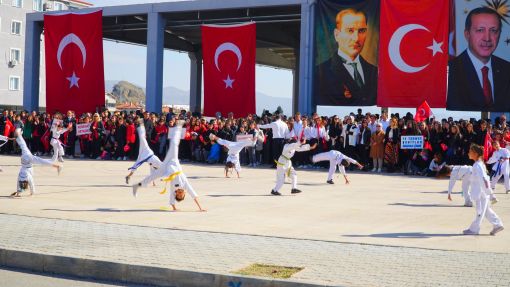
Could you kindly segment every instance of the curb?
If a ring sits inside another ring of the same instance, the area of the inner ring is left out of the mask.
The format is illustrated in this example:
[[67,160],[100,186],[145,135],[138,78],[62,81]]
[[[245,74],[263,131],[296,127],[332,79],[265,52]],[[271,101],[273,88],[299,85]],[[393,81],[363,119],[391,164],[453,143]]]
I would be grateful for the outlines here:
[[161,286],[186,287],[310,287],[329,286],[278,280],[249,277],[238,275],[229,275],[170,269],[159,267],[143,266],[89,259],[77,258],[20,251],[0,248],[0,266],[24,269],[39,272],[73,276],[75,277],[127,283]]

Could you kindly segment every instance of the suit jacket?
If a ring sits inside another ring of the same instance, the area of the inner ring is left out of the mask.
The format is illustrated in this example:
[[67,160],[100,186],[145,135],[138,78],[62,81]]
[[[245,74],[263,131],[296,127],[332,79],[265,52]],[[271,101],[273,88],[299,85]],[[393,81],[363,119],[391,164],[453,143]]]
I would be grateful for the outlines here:
[[[317,105],[331,105],[354,106],[370,106],[376,104],[377,84],[377,76],[378,71],[376,66],[372,65],[360,56],[360,61],[364,76],[364,86],[360,88],[356,83],[345,67],[339,55],[335,54],[332,58],[318,66],[316,69],[315,92],[314,98]],[[345,96],[345,89],[350,90],[351,98]]]
[[510,110],[510,63],[500,58],[493,55],[491,59],[493,78],[494,102],[492,106],[486,108],[484,100],[483,88],[478,77],[473,64],[467,52],[466,50],[449,63],[449,68],[447,109],[451,110],[474,111],[497,111],[506,112]]
[[361,127],[359,137],[360,137],[358,141],[358,145],[362,144],[361,143],[361,139],[363,139],[364,146],[369,146],[370,144],[370,139],[372,134],[370,128],[366,127],[364,133],[361,131]]

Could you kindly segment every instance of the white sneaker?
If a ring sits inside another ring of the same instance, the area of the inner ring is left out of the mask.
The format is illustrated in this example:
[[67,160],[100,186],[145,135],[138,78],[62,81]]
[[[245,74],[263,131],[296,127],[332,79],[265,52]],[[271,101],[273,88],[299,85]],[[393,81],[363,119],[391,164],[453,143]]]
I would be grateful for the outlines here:
[[463,234],[466,235],[477,235],[480,233],[472,231],[469,229],[465,229],[467,230],[463,230]]
[[136,184],[132,186],[132,191],[133,197],[135,197],[136,199],[137,195],[137,191],[140,186],[137,184]]
[[374,168],[370,171],[372,172],[376,172],[377,170],[378,169]]
[[380,173],[382,172],[382,169],[379,168],[377,172]]
[[494,236],[497,233],[505,229],[504,228],[503,226],[497,226],[499,227],[494,227],[492,231],[491,230],[490,235]]
[[63,163],[64,161],[62,157],[60,157],[59,156],[58,161]]

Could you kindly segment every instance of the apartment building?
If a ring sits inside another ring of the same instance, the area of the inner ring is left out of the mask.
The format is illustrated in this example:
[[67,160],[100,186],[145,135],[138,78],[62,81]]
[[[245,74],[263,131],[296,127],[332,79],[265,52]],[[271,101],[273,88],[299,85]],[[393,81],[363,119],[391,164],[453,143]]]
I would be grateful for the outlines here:
[[[34,0],[0,0],[0,108],[7,108],[22,109],[23,101],[23,72],[25,33],[25,14],[40,11],[53,11],[85,8],[93,5],[84,1],[56,1]],[[45,107],[45,76],[44,51],[43,34],[41,38],[40,93],[40,106]]]

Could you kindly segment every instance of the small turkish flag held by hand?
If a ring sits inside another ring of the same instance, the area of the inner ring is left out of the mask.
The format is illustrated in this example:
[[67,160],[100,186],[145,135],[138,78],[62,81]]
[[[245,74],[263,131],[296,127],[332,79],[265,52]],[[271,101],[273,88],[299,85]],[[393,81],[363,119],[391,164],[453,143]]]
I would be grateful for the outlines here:
[[431,114],[432,114],[431,109],[427,102],[428,101],[423,101],[423,102],[420,106],[416,108],[416,113],[414,118],[416,122],[420,122],[425,120],[429,118]]
[[51,113],[58,111],[64,113],[68,110],[74,110],[78,116],[85,112],[93,112],[105,105],[105,92],[102,35],[102,10],[90,13],[79,13],[67,12],[44,15],[44,28],[46,71],[46,101],[47,111]]
[[223,116],[232,111],[235,117],[244,117],[255,112],[255,65],[256,43],[256,28],[255,23],[249,23],[247,24],[221,26],[215,25],[202,25],[202,32],[204,79],[204,115],[209,116],[215,116],[216,112],[221,112]]
[[448,47],[449,19],[449,1],[441,0],[386,0],[381,2],[379,57],[378,97],[376,105],[384,107],[416,107],[425,99],[433,108],[445,108],[446,102]]

